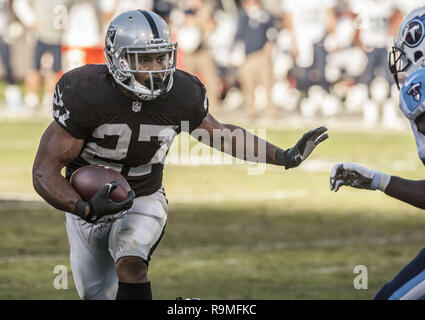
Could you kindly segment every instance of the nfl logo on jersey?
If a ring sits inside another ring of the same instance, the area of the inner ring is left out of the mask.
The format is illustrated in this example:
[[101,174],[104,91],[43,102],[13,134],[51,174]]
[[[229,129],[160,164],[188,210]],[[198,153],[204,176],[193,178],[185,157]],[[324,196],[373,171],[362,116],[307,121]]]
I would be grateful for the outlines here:
[[132,107],[132,111],[136,112],[140,112],[142,107],[142,103],[139,101],[134,101]]

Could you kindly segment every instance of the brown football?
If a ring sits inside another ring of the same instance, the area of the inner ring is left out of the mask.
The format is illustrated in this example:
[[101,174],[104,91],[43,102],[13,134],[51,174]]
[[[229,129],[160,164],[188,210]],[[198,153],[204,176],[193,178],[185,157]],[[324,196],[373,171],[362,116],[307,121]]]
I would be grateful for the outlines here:
[[89,200],[100,190],[107,184],[117,180],[118,184],[117,188],[111,192],[110,197],[114,202],[120,202],[124,200],[128,197],[128,193],[131,189],[126,179],[119,173],[111,168],[94,165],[87,165],[76,170],[71,176],[70,183],[85,201]]

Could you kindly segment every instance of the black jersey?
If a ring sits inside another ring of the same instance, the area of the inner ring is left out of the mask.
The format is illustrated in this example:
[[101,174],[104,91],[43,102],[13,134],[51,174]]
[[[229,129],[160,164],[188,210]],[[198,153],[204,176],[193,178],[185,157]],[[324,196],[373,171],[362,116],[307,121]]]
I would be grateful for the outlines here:
[[198,78],[178,69],[174,74],[174,83],[171,90],[165,95],[150,101],[142,101],[134,100],[123,94],[116,87],[112,77],[109,73],[106,65],[100,64],[83,66],[65,73],[58,82],[55,89],[53,114],[56,121],[73,136],[80,139],[84,139],[84,144],[81,154],[67,166],[66,174],[67,180],[75,170],[82,166],[89,164],[105,165],[114,169],[121,173],[127,180],[137,196],[152,194],[161,187],[163,170],[166,155],[175,136],[183,130],[192,131],[198,127],[208,112],[208,101],[205,88]]

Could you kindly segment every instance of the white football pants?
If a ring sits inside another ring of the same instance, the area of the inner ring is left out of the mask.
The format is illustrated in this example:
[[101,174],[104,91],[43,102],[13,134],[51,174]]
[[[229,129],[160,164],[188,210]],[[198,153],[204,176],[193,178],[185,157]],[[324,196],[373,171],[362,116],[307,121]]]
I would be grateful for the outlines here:
[[168,205],[162,188],[153,194],[136,198],[131,209],[120,219],[111,223],[91,224],[70,213],[66,213],[66,228],[70,245],[70,259],[73,276],[79,296],[83,299],[100,299],[104,300],[115,299],[118,287],[118,280],[115,265],[119,258],[126,256],[136,256],[141,258],[148,264],[151,256],[162,236],[166,226]]

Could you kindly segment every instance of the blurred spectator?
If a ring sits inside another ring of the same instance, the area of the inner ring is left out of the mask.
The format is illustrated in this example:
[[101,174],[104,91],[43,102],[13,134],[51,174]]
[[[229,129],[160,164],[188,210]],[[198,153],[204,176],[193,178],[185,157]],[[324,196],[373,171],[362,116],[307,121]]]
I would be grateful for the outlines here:
[[307,94],[309,88],[317,83],[326,90],[328,90],[328,84],[325,77],[326,53],[323,43],[326,35],[335,31],[336,21],[336,15],[334,10],[335,0],[311,0],[307,1],[293,0],[282,0],[282,6],[284,13],[284,27],[291,31],[293,42],[293,53],[296,65],[295,74],[297,82],[297,88]]
[[258,113],[255,102],[255,91],[258,86],[262,86],[266,91],[266,111],[268,115],[273,116],[276,110],[272,102],[272,96],[271,92],[273,85],[273,69],[271,56],[274,45],[273,41],[276,40],[277,31],[274,25],[273,17],[263,8],[260,0],[242,0],[243,9],[239,17],[235,43],[235,50],[241,50],[243,47],[245,57],[243,62],[240,66],[239,73],[239,79],[246,104],[250,117],[256,118]]
[[387,0],[351,0],[350,4],[353,12],[357,15],[358,38],[357,39],[358,44],[366,53],[368,60],[368,64],[364,73],[358,80],[360,83],[364,83],[370,85],[375,76],[379,73],[387,79],[390,84],[394,81],[388,69],[388,54],[387,47],[390,41],[390,22],[395,11],[392,2]]
[[[196,74],[206,85],[212,111],[216,113],[218,105],[229,111],[245,104],[249,116],[255,119],[260,108],[265,108],[268,114],[273,115],[277,107],[293,113],[299,110],[304,118],[320,115],[327,117],[339,115],[342,110],[353,119],[354,115],[363,115],[364,124],[375,125],[380,118],[386,127],[400,128],[397,101],[398,91],[388,86],[394,82],[387,69],[387,51],[404,15],[416,8],[425,5],[425,0],[222,0],[0,0],[0,66],[4,72],[6,104],[17,107],[21,105],[20,92],[15,83],[25,77],[25,105],[30,108],[40,105],[41,82],[44,78],[43,104],[50,106],[53,88],[59,73],[87,63],[104,63],[103,44],[106,28],[114,17],[127,10],[146,9],[155,11],[169,23],[173,37],[178,43],[178,68]],[[27,72],[28,54],[21,48],[35,47],[32,68]],[[16,18],[27,27],[26,34]],[[221,103],[221,95],[225,96]]]
[[223,0],[214,12],[215,28],[208,38],[208,45],[211,54],[217,67],[221,83],[221,95],[224,99],[221,103],[221,107],[227,111],[238,108],[243,105],[243,98],[238,86],[238,81],[237,66],[232,64],[231,58],[237,29],[238,13],[238,8],[234,0],[228,1]]
[[[395,39],[396,38],[398,33],[398,29],[404,17],[402,10],[399,8],[395,7],[394,9],[394,13],[393,13],[389,23],[389,32],[391,40]],[[410,11],[408,12],[410,12],[417,8],[415,8]],[[425,4],[425,1],[423,0],[422,0],[424,4]]]
[[[296,87],[296,81],[292,73],[294,67],[293,48],[293,37],[288,29],[281,27],[277,39],[276,46],[273,57],[274,62],[273,67],[273,71],[276,82],[273,87],[272,94],[274,104],[286,111],[293,112],[298,110],[299,101],[301,97],[301,93]],[[281,16],[281,25],[283,25],[283,19]]]
[[[382,114],[382,106],[386,99],[390,97],[391,92],[390,87],[394,82],[393,78],[388,67],[388,48],[393,38],[390,33],[390,22],[394,16],[395,10],[393,2],[386,0],[351,0],[350,5],[351,9],[356,16],[356,22],[357,32],[355,40],[358,47],[360,47],[366,54],[368,62],[363,74],[357,80],[358,84],[356,86],[360,93],[365,98],[362,103],[364,123],[370,126],[374,126],[379,120]],[[392,29],[399,28],[394,26]]]
[[104,35],[101,35],[101,24],[96,6],[96,0],[76,0],[73,4],[68,13],[67,26],[64,31],[62,39],[62,65],[64,72],[69,70],[86,64],[97,63],[105,63],[103,53]]
[[419,8],[425,6],[425,0],[392,0],[393,4],[399,9],[403,16],[403,17],[408,14],[414,10]]
[[183,25],[178,29],[177,38],[180,50],[182,51],[180,62],[180,66],[187,72],[197,75],[205,85],[208,95],[210,110],[215,111],[219,109],[220,105],[220,80],[217,67],[208,46],[208,38],[215,29],[216,25],[213,16],[213,7],[209,2],[202,0],[188,0],[188,7],[185,12],[185,17]]
[[335,26],[335,31],[327,35],[324,41],[324,46],[327,53],[326,66],[326,79],[329,84],[332,84],[338,81],[348,79],[353,81],[363,73],[367,63],[367,59],[366,56],[361,49],[356,46],[354,42],[356,31],[355,16],[350,10],[348,6],[338,3],[337,10],[338,15]]
[[325,39],[324,45],[327,52],[326,67],[326,79],[331,87],[330,90],[339,100],[345,100],[346,111],[350,113],[358,112],[362,106],[358,98],[358,88],[354,88],[356,79],[363,74],[367,64],[367,58],[363,50],[355,45],[356,26],[355,21],[355,17],[346,1],[339,1],[336,10],[338,17],[335,28],[335,32],[328,34]]
[[6,73],[6,80],[8,84],[14,84],[14,79],[11,66],[10,59],[10,50],[9,45],[6,41],[7,35],[7,31],[9,24],[10,8],[9,3],[10,5],[10,0],[0,0],[0,50],[1,60]]
[[42,78],[44,78],[44,87],[42,101],[42,105],[47,109],[51,108],[54,88],[59,74],[62,68],[61,63],[61,50],[62,34],[64,26],[63,23],[66,18],[67,7],[72,4],[73,0],[14,0],[14,9],[21,22],[30,30],[36,42],[34,52],[33,65],[26,75],[25,80],[25,94],[24,103],[27,108],[32,109],[40,105],[40,101],[39,96]]
[[156,0],[158,1],[154,1],[153,7],[153,11],[162,17],[167,23],[168,25],[170,22],[170,15],[173,9],[173,5],[169,2],[165,0]]
[[139,9],[142,10],[153,10],[153,0],[97,0],[97,6],[101,16],[102,30],[102,35],[106,35],[106,30],[112,20],[120,14],[126,11]]
[[1,61],[5,71],[5,77],[7,85],[6,85],[4,93],[5,93],[6,104],[8,108],[14,109],[18,109],[21,105],[21,95],[20,91],[15,82],[14,75],[12,69],[11,61],[10,56],[10,47],[8,42],[10,41],[8,32],[11,20],[11,14],[10,0],[0,0],[0,55]]
[[326,77],[326,61],[328,53],[325,48],[324,42],[327,37],[335,32],[337,18],[335,10],[336,1],[332,0],[313,0],[309,1],[287,0],[282,0],[281,2],[283,13],[283,26],[289,31],[292,42],[291,51],[294,58],[295,66],[290,72],[290,76],[296,79],[296,87],[302,94],[299,104],[299,108],[302,116],[311,118],[317,116],[320,112],[323,117],[335,116],[339,111],[341,107],[341,101],[330,93],[329,84]]

